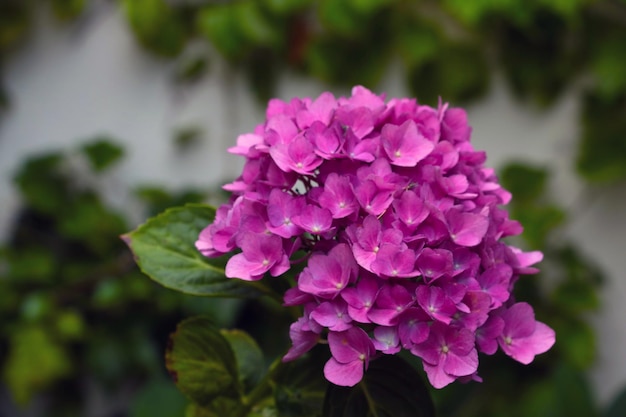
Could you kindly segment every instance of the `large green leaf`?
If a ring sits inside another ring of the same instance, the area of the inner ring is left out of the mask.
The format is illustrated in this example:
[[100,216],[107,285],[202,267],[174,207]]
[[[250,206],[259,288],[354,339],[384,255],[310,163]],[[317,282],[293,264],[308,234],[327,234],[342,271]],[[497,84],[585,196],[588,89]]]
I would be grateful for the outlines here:
[[259,382],[265,371],[265,364],[263,354],[256,341],[247,333],[241,330],[233,329],[235,330],[221,330],[221,334],[229,343],[235,355],[240,381],[245,390],[248,391],[254,387]]
[[321,415],[325,393],[329,384],[323,375],[322,369],[329,356],[328,346],[318,346],[301,358],[295,361],[283,364],[274,381],[274,397],[277,411],[281,417],[317,417]]
[[330,385],[326,395],[323,414],[324,417],[349,417],[353,416],[372,417],[429,417],[434,416],[434,406],[422,378],[411,366],[402,359],[396,356],[384,356],[372,362],[363,379],[357,386],[350,388]]
[[239,280],[226,278],[222,267],[216,262],[211,262],[197,251],[194,245],[201,230],[214,220],[215,209],[206,205],[190,204],[183,207],[173,208],[149,220],[135,230],[123,236],[125,240],[135,255],[138,264],[143,272],[165,287],[193,295],[232,297],[248,296],[258,294],[249,283]]
[[201,406],[210,407],[217,402],[231,402],[237,404],[241,398],[242,390],[238,375],[236,359],[229,343],[209,319],[201,316],[185,320],[178,325],[176,332],[171,335],[166,355],[166,367],[180,390],[190,399]]

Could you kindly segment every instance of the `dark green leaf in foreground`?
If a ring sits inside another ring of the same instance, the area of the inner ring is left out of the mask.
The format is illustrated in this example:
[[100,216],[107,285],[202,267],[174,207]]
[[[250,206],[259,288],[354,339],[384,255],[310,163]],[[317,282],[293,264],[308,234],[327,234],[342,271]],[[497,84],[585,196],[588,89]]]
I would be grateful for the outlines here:
[[123,237],[135,255],[138,264],[143,272],[165,287],[193,295],[231,297],[249,296],[258,293],[244,281],[226,278],[222,267],[206,258],[198,252],[194,245],[201,230],[213,221],[215,209],[206,205],[190,204],[183,207],[173,208],[151,219]]
[[231,401],[234,405],[238,403],[242,390],[238,377],[236,359],[228,341],[223,337],[218,328],[213,325],[212,321],[204,317],[194,317],[181,322],[178,326],[176,332],[171,335],[166,355],[166,367],[178,387],[189,399],[202,406],[210,406],[215,402]]
[[276,407],[281,417],[317,417],[321,415],[325,393],[329,384],[323,375],[322,369],[329,356],[328,347],[319,345],[301,358],[292,362],[282,364],[280,372],[275,376],[274,395]]
[[422,378],[407,362],[396,356],[384,356],[371,362],[363,380],[357,385],[351,388],[330,385],[326,395],[323,414],[324,417],[349,417],[353,416],[372,417],[429,417],[434,416],[434,406]]
[[246,391],[250,390],[259,382],[265,371],[265,364],[263,354],[256,341],[247,333],[241,330],[226,330],[222,329],[221,334],[229,343],[235,355],[240,381]]

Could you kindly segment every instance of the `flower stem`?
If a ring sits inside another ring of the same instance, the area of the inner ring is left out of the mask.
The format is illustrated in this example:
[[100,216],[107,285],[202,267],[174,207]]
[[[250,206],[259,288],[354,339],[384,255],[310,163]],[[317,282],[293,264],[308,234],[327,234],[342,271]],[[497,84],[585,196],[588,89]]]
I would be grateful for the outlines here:
[[243,404],[241,408],[235,413],[233,417],[246,417],[255,406],[270,395],[272,391],[272,383],[278,372],[282,369],[283,363],[279,357],[271,365],[267,373],[259,383],[248,395],[244,396],[242,400]]

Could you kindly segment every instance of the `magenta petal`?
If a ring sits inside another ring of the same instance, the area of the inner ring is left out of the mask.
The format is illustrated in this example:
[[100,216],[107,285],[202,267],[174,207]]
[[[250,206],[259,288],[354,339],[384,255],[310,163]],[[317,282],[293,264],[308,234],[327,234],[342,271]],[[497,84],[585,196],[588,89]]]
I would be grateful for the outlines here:
[[523,338],[528,337],[535,331],[535,320],[534,312],[531,306],[527,303],[520,302],[513,305],[502,313],[501,316],[505,322],[503,333],[505,337],[516,338]]
[[447,353],[443,369],[447,374],[455,376],[465,376],[473,374],[478,369],[478,355],[476,350],[472,349],[467,355],[456,355],[451,352]]
[[427,156],[434,148],[434,144],[417,131],[417,127],[414,121],[409,120],[399,126],[388,124],[383,127],[381,135],[381,142],[391,164],[398,166],[408,167],[412,167]]
[[448,221],[451,238],[457,244],[461,246],[470,247],[478,245],[486,234],[489,224],[488,218],[479,214],[467,213],[456,210],[450,210],[446,216]]
[[351,387],[360,382],[364,374],[364,364],[359,359],[348,363],[340,363],[331,357],[324,367],[324,374],[327,380],[332,383],[339,386],[346,386]]
[[265,271],[258,271],[258,263],[248,261],[242,252],[231,257],[228,261],[225,268],[225,275],[229,278],[237,278],[249,281],[253,281],[261,279]]
[[550,349],[555,344],[555,332],[546,325],[540,322],[536,322],[535,332],[529,337],[513,339],[508,344],[508,340],[499,339],[500,345],[504,352],[519,362],[526,365],[532,362],[537,354],[543,353]]
[[269,271],[272,276],[276,277],[281,275],[289,270],[291,266],[288,256],[285,254],[283,254],[280,260],[273,265],[270,269]]
[[287,353],[282,359],[283,362],[287,362],[296,359],[308,351],[316,345],[320,335],[311,331],[303,330],[303,326],[306,325],[307,320],[302,316],[299,320],[291,325],[289,333],[292,342],[292,346]]
[[439,389],[444,387],[455,381],[456,378],[449,375],[443,370],[442,364],[436,365],[431,365],[426,362],[423,362],[423,367],[432,386],[435,388]]

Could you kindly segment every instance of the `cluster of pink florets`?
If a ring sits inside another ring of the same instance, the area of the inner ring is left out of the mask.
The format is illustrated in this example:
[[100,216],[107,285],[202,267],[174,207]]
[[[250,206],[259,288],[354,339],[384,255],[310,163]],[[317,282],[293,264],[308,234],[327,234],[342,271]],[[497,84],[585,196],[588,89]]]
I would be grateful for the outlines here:
[[223,188],[233,193],[229,203],[218,208],[214,222],[202,231],[195,246],[206,256],[218,256],[240,249],[226,264],[227,277],[259,281],[264,275],[280,276],[296,262],[306,260],[306,265],[296,278],[296,285],[285,294],[285,305],[303,305],[304,315],[290,327],[292,347],[283,360],[294,360],[326,337],[332,356],[323,370],[327,379],[338,385],[353,386],[361,380],[370,360],[380,354],[394,354],[404,348],[421,358],[431,384],[439,389],[458,378],[477,379],[478,353],[494,354],[498,346],[507,354],[525,365],[554,344],[554,331],[534,318],[533,309],[526,303],[514,303],[510,294],[519,275],[537,272],[530,266],[543,258],[540,252],[525,253],[502,242],[503,237],[520,234],[523,229],[498,206],[507,204],[511,195],[499,186],[493,170],[483,166],[486,154],[474,150],[469,141],[471,131],[464,110],[441,105],[436,109],[409,99],[393,99],[387,102],[363,87],[354,87],[351,97],[337,99],[328,92],[315,99],[271,100],[266,113],[267,120],[252,133],[241,135],[230,152],[247,158],[241,177]]

